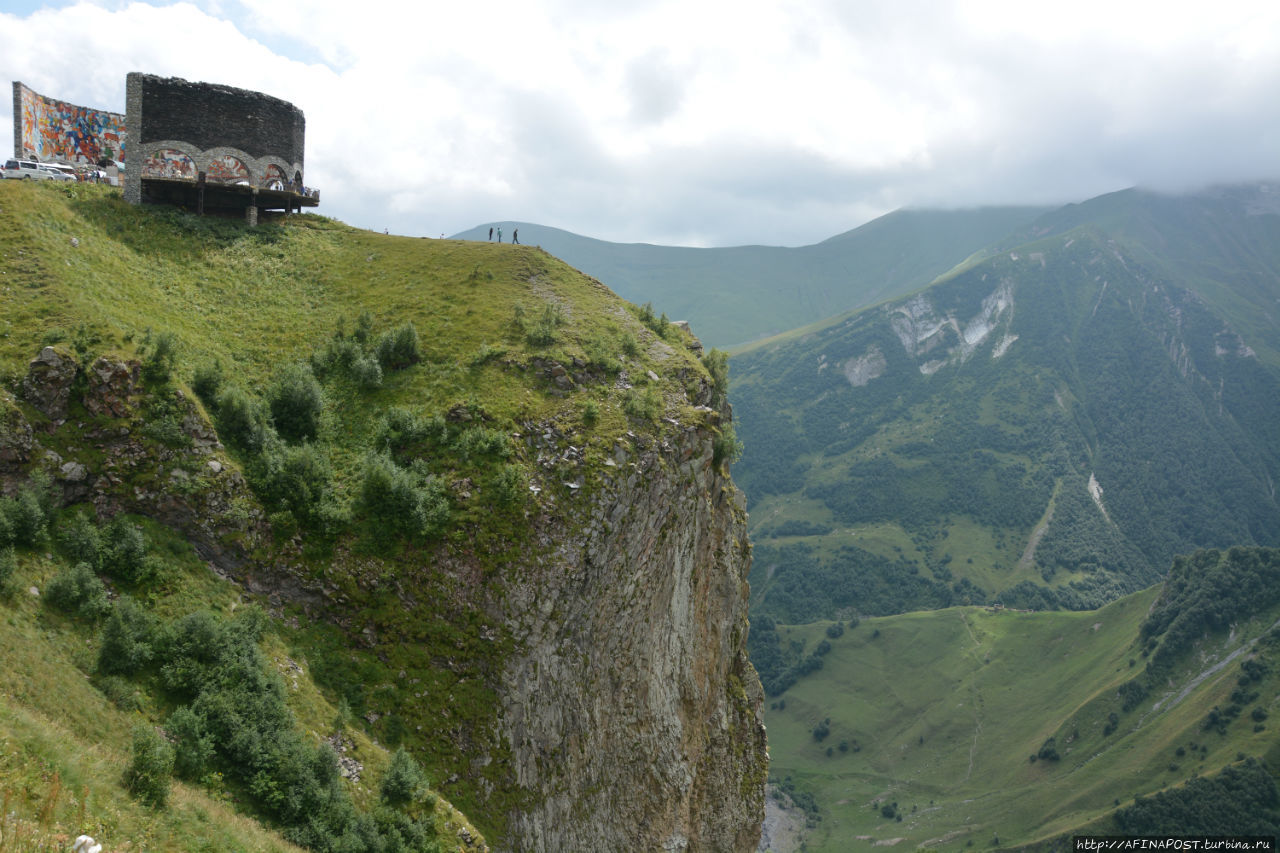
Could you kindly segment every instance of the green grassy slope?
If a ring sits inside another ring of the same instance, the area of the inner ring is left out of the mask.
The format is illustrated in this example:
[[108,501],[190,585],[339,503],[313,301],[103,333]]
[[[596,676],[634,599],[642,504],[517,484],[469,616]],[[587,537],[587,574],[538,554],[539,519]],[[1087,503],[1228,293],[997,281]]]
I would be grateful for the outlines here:
[[[315,701],[295,711],[306,739],[319,737],[345,702],[361,738],[403,744],[423,764],[436,791],[463,810],[490,841],[502,841],[506,816],[521,798],[496,735],[494,682],[512,640],[483,608],[486,584],[528,549],[529,520],[539,509],[529,480],[544,473],[522,436],[529,428],[552,430],[578,453],[553,465],[547,488],[591,488],[593,473],[622,433],[661,434],[664,414],[691,424],[703,416],[689,395],[708,375],[679,331],[650,323],[605,287],[537,248],[391,237],[357,230],[315,215],[249,228],[238,222],[126,205],[108,188],[0,183],[0,413],[32,424],[40,452],[0,473],[10,492],[38,467],[57,468],[43,450],[86,465],[101,487],[93,499],[103,510],[166,514],[225,571],[247,566],[254,589],[279,583],[287,594],[267,602],[277,620],[268,641],[303,668]],[[221,424],[212,397],[200,400],[192,389],[196,371],[215,367],[223,388],[238,387],[260,408],[286,370],[337,344],[354,347],[362,313],[373,327],[366,354],[380,335],[412,322],[420,339],[420,360],[400,370],[387,367],[377,388],[336,369],[324,378],[316,436],[305,443],[274,438],[214,451],[225,475],[214,476],[183,434],[189,422]],[[16,772],[6,784],[38,820],[41,784],[73,772],[78,744],[96,743],[108,728],[101,755],[118,765],[128,737],[115,729],[123,720],[87,687],[99,625],[41,627],[42,612],[20,595],[0,611],[18,637],[47,638],[15,672],[43,656],[69,658],[56,672],[94,703],[96,721],[65,720],[24,694],[7,693],[0,706],[15,732],[65,726],[67,747],[45,753],[45,772]],[[87,365],[97,357],[154,362],[164,340],[176,356],[169,382],[144,378],[123,416],[87,412],[77,384],[66,424],[55,424],[19,398],[28,363],[47,344]],[[147,817],[111,817],[120,800],[119,779],[108,776],[92,793],[85,820],[129,834]],[[384,513],[369,499],[369,452],[390,447],[398,473],[381,498],[410,500],[401,513]],[[225,474],[245,475],[253,490],[229,491],[213,516],[184,521],[164,497],[197,501],[227,482]],[[46,580],[56,567],[40,562],[46,546],[19,551],[18,587]],[[243,837],[212,848],[270,849],[282,842]],[[144,704],[142,718],[160,723],[171,705]],[[287,593],[302,586],[321,591],[322,601]],[[224,824],[194,790],[191,794],[223,833]],[[393,429],[383,413],[395,406],[406,413]],[[166,608],[164,597],[149,596],[147,608]],[[234,794],[253,812],[253,799],[238,789]],[[375,769],[387,755],[369,746]],[[161,832],[193,833],[188,823]],[[357,805],[375,795],[353,791]]]
[[[1130,251],[1125,238],[1086,224],[971,264],[909,299],[894,300],[733,356],[733,399],[746,449],[735,475],[748,496],[756,554],[753,582],[754,609],[791,622],[849,612],[871,614],[989,601],[1028,607],[1092,607],[1153,582],[1175,554],[1199,547],[1276,543],[1280,512],[1272,486],[1280,477],[1280,373],[1267,357],[1280,339],[1280,328],[1257,300],[1280,297],[1265,257],[1280,222],[1275,214],[1245,215],[1237,199],[1234,219],[1225,213],[1213,220],[1225,234],[1192,271],[1146,244]],[[1240,298],[1217,300],[1203,278],[1216,266],[1216,287]]]
[[[1258,695],[1222,733],[1202,728],[1210,709],[1229,705],[1246,655],[1229,657],[1273,626],[1280,614],[1273,605],[1226,630],[1205,635],[1169,674],[1166,688],[1132,712],[1118,714],[1118,729],[1107,733],[1108,714],[1120,711],[1116,690],[1143,668],[1137,630],[1160,590],[1152,589],[1123,598],[1095,612],[1030,613],[967,607],[870,619],[832,640],[823,632],[828,623],[780,627],[784,641],[803,642],[810,651],[825,639],[831,645],[824,666],[772,701],[767,713],[773,777],[815,797],[820,818],[811,828],[806,849],[813,851],[869,849],[879,842],[952,850],[988,846],[996,836],[1001,847],[1028,844],[1085,828],[1115,833],[1114,813],[1140,796],[1177,786],[1194,774],[1210,776],[1242,755],[1268,756],[1276,742],[1269,725],[1249,718],[1250,707],[1272,714],[1280,707],[1280,681],[1274,671],[1249,689]],[[1059,757],[1032,761],[1048,744]],[[829,733],[819,742],[812,733],[826,720]],[[1274,643],[1262,656],[1274,664]]]
[[[637,303],[649,302],[674,319],[687,320],[706,345],[724,348],[751,341],[916,289],[1037,216],[1043,209],[1018,207],[950,211],[900,210],[811,246],[795,248],[752,246],[706,249],[611,243],[532,223],[501,222],[505,240],[518,227],[522,243],[539,246],[605,282],[625,298]],[[488,224],[455,235],[457,240],[488,240]]]
[[[136,680],[125,689],[107,693],[96,662],[102,640],[100,624],[58,611],[28,591],[34,589],[47,594],[50,581],[67,566],[66,556],[57,551],[59,522],[54,521],[41,553],[18,553],[18,566],[0,598],[0,796],[5,804],[0,850],[14,851],[67,849],[67,840],[83,833],[93,836],[108,849],[302,851],[254,818],[247,792],[213,774],[200,783],[175,780],[166,807],[155,809],[130,796],[121,782],[130,761],[131,728],[140,722],[162,719],[172,700],[149,679]],[[211,574],[186,543],[153,524],[147,530],[167,567],[163,580],[148,592],[156,614],[176,615],[205,609],[225,616],[248,603],[241,590]],[[264,644],[269,662],[284,679],[290,708],[309,743],[333,736],[336,707],[316,689],[307,665],[304,637],[281,622]],[[345,783],[352,798],[368,807],[390,760],[388,750],[357,729],[347,729],[347,737],[363,770],[360,780]],[[466,818],[438,797],[433,806],[439,836],[453,840],[460,828],[481,837]]]

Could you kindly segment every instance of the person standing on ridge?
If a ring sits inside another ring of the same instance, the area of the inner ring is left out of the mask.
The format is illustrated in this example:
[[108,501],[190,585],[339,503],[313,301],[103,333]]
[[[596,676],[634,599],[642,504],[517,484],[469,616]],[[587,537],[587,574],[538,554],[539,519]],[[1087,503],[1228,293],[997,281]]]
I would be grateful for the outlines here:
[[490,243],[493,240],[494,228],[490,225],[489,232],[489,239]]
[[500,226],[497,229],[497,242],[502,243],[502,230]]
[[518,228],[513,229],[512,236],[512,241],[515,245],[519,243],[518,236]]

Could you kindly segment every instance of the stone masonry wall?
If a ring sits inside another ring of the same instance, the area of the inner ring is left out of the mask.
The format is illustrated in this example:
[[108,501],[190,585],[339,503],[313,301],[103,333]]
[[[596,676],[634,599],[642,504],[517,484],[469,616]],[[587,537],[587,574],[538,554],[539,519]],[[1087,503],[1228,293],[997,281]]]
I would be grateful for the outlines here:
[[304,171],[305,119],[302,111],[285,101],[265,94],[216,84],[200,83],[133,72],[126,77],[126,128],[133,152],[127,163],[125,200],[135,204],[141,202],[141,181],[148,152],[156,148],[173,149],[189,156],[202,171],[216,155],[230,154],[243,161],[250,171],[250,181],[256,186],[270,164],[279,165],[288,180]]

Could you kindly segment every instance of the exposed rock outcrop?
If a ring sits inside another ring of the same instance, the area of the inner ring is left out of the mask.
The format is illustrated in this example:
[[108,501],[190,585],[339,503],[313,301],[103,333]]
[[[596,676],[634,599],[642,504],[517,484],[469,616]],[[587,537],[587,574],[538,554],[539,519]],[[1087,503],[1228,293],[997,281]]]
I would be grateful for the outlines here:
[[541,535],[547,552],[506,585],[504,606],[523,651],[508,662],[504,682],[502,723],[520,785],[531,794],[531,805],[510,815],[511,849],[527,851],[663,850],[668,851],[754,851],[762,822],[766,760],[761,687],[745,653],[749,550],[740,493],[713,465],[712,431],[704,426],[683,426],[666,440],[638,437],[620,441],[599,485],[559,501],[581,501],[581,507],[554,506]]
[[73,355],[64,349],[47,345],[30,364],[23,382],[23,396],[34,407],[53,421],[66,419],[72,386],[79,367]]
[[33,429],[8,393],[0,389],[0,474],[18,470],[30,460],[35,444]]
[[123,362],[99,356],[86,371],[87,385],[83,400],[86,410],[95,415],[120,418],[130,414],[130,397],[137,393],[142,368],[138,362]]

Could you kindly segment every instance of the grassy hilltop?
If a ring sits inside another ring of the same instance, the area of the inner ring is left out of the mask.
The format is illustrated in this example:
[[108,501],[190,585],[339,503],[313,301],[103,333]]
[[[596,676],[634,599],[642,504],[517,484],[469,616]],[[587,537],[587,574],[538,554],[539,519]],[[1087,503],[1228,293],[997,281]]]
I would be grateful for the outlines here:
[[[471,593],[535,545],[527,532],[544,503],[588,491],[619,438],[662,435],[665,415],[689,423],[705,418],[690,396],[700,383],[724,388],[723,362],[699,360],[692,338],[535,247],[386,237],[308,214],[249,228],[238,222],[126,204],[109,188],[0,182],[0,452],[0,478],[10,531],[0,530],[0,789],[5,803],[2,849],[37,849],[87,830],[114,849],[293,849],[286,837],[320,849],[338,839],[398,834],[411,849],[479,849],[503,838],[505,813],[523,795],[507,781],[492,684],[514,640]],[[168,726],[181,777],[159,811],[122,788],[122,773],[140,754],[130,731]],[[45,346],[80,365],[64,423],[37,411],[21,390],[29,363]],[[103,392],[84,377],[92,364],[133,366],[135,379]],[[364,765],[359,781],[339,777],[325,742]],[[182,640],[197,628],[235,653],[204,655]],[[238,746],[207,752],[199,737],[222,724]],[[716,461],[734,457],[737,444],[726,427]],[[534,431],[558,453],[541,459]],[[391,752],[400,744],[417,760],[411,767]],[[87,405],[99,393],[116,408]]]

